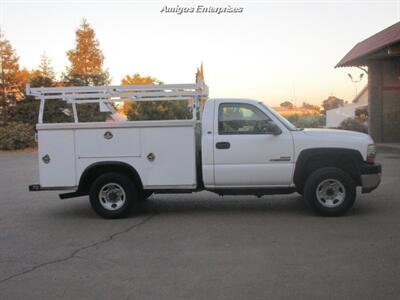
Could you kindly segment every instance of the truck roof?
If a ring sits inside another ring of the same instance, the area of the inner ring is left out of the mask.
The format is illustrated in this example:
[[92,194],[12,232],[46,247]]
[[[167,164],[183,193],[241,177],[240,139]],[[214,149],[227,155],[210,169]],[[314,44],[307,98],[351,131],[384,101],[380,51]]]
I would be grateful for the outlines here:
[[212,98],[208,100],[211,101],[221,101],[238,102],[262,102],[262,101],[254,99],[244,98]]

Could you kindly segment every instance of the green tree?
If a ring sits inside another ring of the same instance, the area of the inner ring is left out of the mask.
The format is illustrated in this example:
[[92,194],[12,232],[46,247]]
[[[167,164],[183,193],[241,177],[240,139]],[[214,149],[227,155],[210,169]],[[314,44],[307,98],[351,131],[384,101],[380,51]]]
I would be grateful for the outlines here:
[[[124,85],[136,85],[155,84],[161,82],[155,78],[148,76],[143,76],[143,78],[140,74],[136,73],[131,76],[132,75],[126,75],[123,79],[122,77],[121,84]],[[139,108],[140,106],[142,111],[143,109],[143,105],[146,106],[146,104],[135,102],[128,101],[124,103],[123,111],[126,116],[127,116],[128,120],[137,120],[139,117],[138,107]]]
[[[47,100],[45,103],[43,119],[44,123],[56,123],[73,122],[71,105],[63,101],[57,100]],[[31,87],[51,87],[55,85],[55,74],[54,69],[51,64],[51,60],[44,54],[40,58],[39,66],[30,73],[28,77],[30,80]],[[30,96],[25,95],[24,100],[17,102],[15,112],[15,120],[19,122],[35,125],[38,121],[39,105],[39,101]]]
[[306,109],[318,111],[320,110],[320,106],[311,104],[306,102],[303,102],[302,107]]
[[[160,120],[183,119],[190,119],[192,115],[189,106],[189,100],[183,100],[181,101],[161,101],[139,102],[128,102],[124,103],[124,112],[129,120]],[[137,73],[132,76],[128,75],[121,80],[121,85],[132,85],[155,84],[161,84],[162,82],[155,78],[148,76],[143,77]]]
[[67,54],[70,64],[63,76],[63,80],[70,85],[77,86],[83,86],[106,85],[110,83],[109,72],[103,68],[104,57],[100,48],[100,44],[96,38],[94,29],[90,25],[84,18],[82,23],[76,31],[76,44],[74,49],[68,51]]
[[30,81],[30,72],[26,68],[22,68],[24,69],[19,70],[16,76],[17,91],[18,91],[16,99],[17,101],[23,99],[25,94],[26,86]]
[[[53,86],[55,79],[55,73],[50,60],[44,53],[40,59],[39,65],[36,69],[32,70],[28,76],[29,84],[30,82],[31,87],[49,87]],[[39,105],[39,101],[35,100],[32,96],[25,95],[24,100],[17,102],[16,107],[15,120],[19,122],[26,123],[31,125],[35,125],[38,119]],[[61,106],[61,103],[55,103],[56,101],[46,101],[46,112],[45,116],[51,115],[54,119],[56,116],[58,111],[57,106]],[[54,108],[49,113],[48,111],[50,106]]]
[[[84,18],[82,23],[76,31],[76,44],[74,49],[68,51],[67,55],[71,65],[67,67],[66,73],[62,73],[62,80],[66,85],[75,86],[89,86],[106,85],[110,83],[109,72],[103,68],[104,56],[101,51],[99,42],[96,38],[94,29],[90,25]],[[77,105],[77,111],[79,122],[93,122],[106,120],[108,114],[100,112],[98,103],[90,103],[88,104],[81,104]]]
[[334,96],[329,96],[327,99],[323,100],[322,105],[323,108],[325,113],[328,110],[334,109],[344,105],[344,103],[345,103],[343,99],[340,99]]
[[32,71],[30,77],[30,83],[32,87],[51,87],[54,85],[55,79],[55,73],[54,69],[51,64],[51,60],[47,57],[45,53],[41,56],[40,61],[40,63],[37,69],[33,70]]
[[155,84],[159,84],[162,82],[157,79],[153,77],[147,76],[143,76],[143,77],[138,73],[136,73],[131,76],[132,75],[127,75],[121,80],[121,84],[124,85],[136,85]]
[[283,108],[289,109],[293,109],[294,107],[293,103],[292,103],[289,101],[285,101],[283,102],[279,105]]
[[6,124],[10,117],[10,109],[15,106],[16,101],[20,88],[18,79],[19,69],[19,64],[18,62],[19,58],[12,47],[10,43],[4,36],[0,31],[0,118],[3,124]]

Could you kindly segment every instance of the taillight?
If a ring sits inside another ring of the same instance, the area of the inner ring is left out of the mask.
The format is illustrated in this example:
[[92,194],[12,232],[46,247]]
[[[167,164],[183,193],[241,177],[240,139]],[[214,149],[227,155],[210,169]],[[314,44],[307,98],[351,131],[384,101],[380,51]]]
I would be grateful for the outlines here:
[[373,144],[369,144],[367,148],[367,162],[371,164],[373,164],[375,162],[376,152],[375,145]]

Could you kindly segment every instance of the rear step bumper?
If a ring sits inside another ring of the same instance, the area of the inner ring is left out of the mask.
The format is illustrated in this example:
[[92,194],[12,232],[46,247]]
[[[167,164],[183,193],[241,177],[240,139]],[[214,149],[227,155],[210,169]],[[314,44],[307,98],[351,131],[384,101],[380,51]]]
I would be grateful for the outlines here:
[[[29,191],[51,191],[70,190],[75,190],[78,188],[74,187],[43,187],[39,184],[32,184],[34,185],[29,185]],[[77,191],[73,192],[63,193],[59,195],[60,199],[64,199],[76,197],[83,196],[83,194]]]
[[34,185],[29,185],[29,191],[39,191],[43,190],[41,186],[38,184],[32,184]]
[[77,197],[85,195],[77,191],[75,192],[65,193],[59,194],[60,199],[65,199]]

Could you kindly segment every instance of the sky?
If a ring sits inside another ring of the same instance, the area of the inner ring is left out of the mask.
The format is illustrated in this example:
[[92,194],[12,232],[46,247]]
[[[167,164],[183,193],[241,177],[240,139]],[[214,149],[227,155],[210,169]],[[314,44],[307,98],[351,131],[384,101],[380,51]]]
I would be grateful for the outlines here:
[[[38,1],[0,0],[0,24],[2,32],[16,50],[20,58],[20,65],[29,69],[37,67],[45,51],[59,75],[69,63],[65,53],[75,45],[75,31],[85,17],[94,28],[105,58],[104,66],[110,70],[113,84],[119,84],[123,76],[136,73],[155,77],[165,83],[193,83],[196,69],[203,61],[206,82],[210,90],[210,98],[251,98],[263,101],[273,106],[287,100],[299,105],[303,102],[318,104],[331,95],[350,101],[355,97],[355,84],[348,79],[347,72],[357,78],[362,71],[357,68],[333,68],[336,64],[355,44],[400,20],[400,1],[269,1],[265,0],[225,1],[118,0],[76,1],[46,0]],[[208,6],[244,8],[242,13],[192,13],[180,14],[159,12],[166,6],[171,8]],[[367,83],[367,76],[358,85],[358,91]]]

